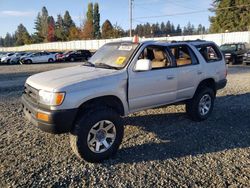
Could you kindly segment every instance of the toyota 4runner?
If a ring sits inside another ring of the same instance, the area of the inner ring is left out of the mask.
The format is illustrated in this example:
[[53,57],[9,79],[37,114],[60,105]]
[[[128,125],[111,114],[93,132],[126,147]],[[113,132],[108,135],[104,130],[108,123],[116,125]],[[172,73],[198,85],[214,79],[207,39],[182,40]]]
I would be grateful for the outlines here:
[[142,110],[177,103],[181,103],[186,104],[186,112],[194,121],[201,121],[207,119],[212,112],[214,105],[214,101],[217,90],[225,87],[227,71],[223,55],[218,48],[213,42],[204,41],[196,40],[198,41],[176,42],[171,43],[155,42],[145,42],[139,43],[125,42],[109,43],[100,48],[88,61],[78,66],[50,71],[33,75],[26,80],[24,92],[22,96],[23,111],[26,117],[39,128],[47,132],[54,133],[70,133],[70,140],[73,151],[80,157],[90,162],[101,162],[116,153],[122,141],[124,131],[121,117],[126,116],[131,113]]

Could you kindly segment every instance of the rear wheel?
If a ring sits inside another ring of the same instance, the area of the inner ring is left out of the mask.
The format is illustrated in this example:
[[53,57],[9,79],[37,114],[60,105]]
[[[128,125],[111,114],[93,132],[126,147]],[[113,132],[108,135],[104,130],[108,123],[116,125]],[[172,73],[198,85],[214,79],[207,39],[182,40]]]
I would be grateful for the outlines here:
[[55,61],[51,58],[47,61],[50,63],[54,62]]
[[70,140],[71,146],[76,155],[81,158],[89,162],[100,162],[113,156],[117,151],[122,141],[124,131],[120,116],[117,112],[110,108],[101,108],[90,111],[82,116],[77,122],[74,130],[72,135],[70,135]]
[[214,91],[210,88],[206,87],[202,87],[204,88],[199,89],[195,95],[191,100],[187,102],[186,107],[186,111],[189,116],[195,121],[202,121],[208,118],[212,112],[214,104],[215,95]]

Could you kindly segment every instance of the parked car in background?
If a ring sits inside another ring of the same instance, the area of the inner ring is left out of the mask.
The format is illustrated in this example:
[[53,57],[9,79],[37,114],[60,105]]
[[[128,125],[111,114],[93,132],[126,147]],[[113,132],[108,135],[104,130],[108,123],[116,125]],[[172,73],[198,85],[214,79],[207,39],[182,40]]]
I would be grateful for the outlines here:
[[76,50],[78,51],[74,51],[66,54],[65,55],[63,58],[64,61],[68,61],[72,62],[77,61],[81,61],[88,60],[91,56],[91,52],[88,50]]
[[250,49],[244,54],[243,59],[243,64],[247,64],[246,65],[250,64]]
[[239,64],[243,62],[243,57],[244,55],[247,51],[246,43],[232,43],[228,44],[224,44],[220,46],[220,50],[221,50],[225,57],[226,63],[237,64]]
[[10,61],[9,64],[15,64],[19,63],[20,57],[23,57],[21,56],[28,54],[25,52],[19,52],[14,54],[10,57]]
[[8,53],[3,56],[1,58],[0,62],[2,63],[9,64],[10,62],[11,56],[15,55],[13,54],[15,53]]
[[2,57],[8,53],[6,52],[0,52],[0,59],[1,61],[1,57]]
[[36,52],[38,53],[34,53],[28,56],[21,59],[20,63],[23,64],[41,63],[44,62],[53,62],[57,59],[55,59],[55,54],[52,54],[48,52]]
[[56,54],[56,60],[59,61],[64,61],[65,56],[73,51],[67,51],[63,53],[60,53]]

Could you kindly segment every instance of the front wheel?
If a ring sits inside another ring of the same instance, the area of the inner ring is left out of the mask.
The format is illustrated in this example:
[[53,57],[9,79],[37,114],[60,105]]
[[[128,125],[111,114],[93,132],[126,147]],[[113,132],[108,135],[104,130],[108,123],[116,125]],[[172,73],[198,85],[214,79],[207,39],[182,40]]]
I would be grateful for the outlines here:
[[74,62],[75,60],[74,56],[73,58],[72,56],[70,59],[70,62]]
[[27,60],[27,64],[32,64],[32,60],[28,59],[30,60]]
[[70,140],[71,146],[76,155],[81,158],[89,162],[101,162],[104,160],[109,158],[114,155],[117,151],[122,141],[124,130],[123,126],[121,122],[121,119],[118,113],[112,109],[108,108],[101,108],[103,109],[98,109],[91,111],[91,110],[87,113],[82,116],[77,122],[74,130],[72,135],[70,135]]
[[186,103],[186,111],[189,116],[195,121],[202,121],[208,118],[209,116],[212,112],[214,104],[215,95],[214,91],[210,88],[206,87],[199,89],[193,98],[194,99],[192,99]]

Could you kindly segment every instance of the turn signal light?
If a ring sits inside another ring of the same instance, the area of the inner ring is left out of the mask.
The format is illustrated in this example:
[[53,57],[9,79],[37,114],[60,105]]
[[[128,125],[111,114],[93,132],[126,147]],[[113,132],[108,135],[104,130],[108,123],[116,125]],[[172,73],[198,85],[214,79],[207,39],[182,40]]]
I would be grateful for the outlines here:
[[49,116],[46,114],[39,112],[37,114],[37,119],[48,122],[49,120]]

